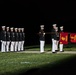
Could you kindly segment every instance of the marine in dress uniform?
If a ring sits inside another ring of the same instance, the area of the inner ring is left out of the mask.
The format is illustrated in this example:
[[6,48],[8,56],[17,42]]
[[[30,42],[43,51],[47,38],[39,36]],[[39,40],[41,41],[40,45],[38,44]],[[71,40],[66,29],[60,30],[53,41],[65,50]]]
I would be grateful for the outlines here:
[[52,24],[53,28],[51,32],[52,44],[52,53],[56,53],[56,42],[57,38],[56,33],[56,28],[57,24],[53,24],[53,26]]
[[19,40],[18,35],[18,28],[15,28],[15,51],[18,51],[18,38]]
[[22,37],[21,28],[18,28],[18,39],[19,37],[18,42],[18,51],[21,51],[21,45]]
[[24,46],[25,38],[24,28],[22,28],[22,42],[21,46],[22,44],[21,48],[22,52],[24,50]]
[[44,25],[40,25],[41,30],[39,31],[40,41],[40,52],[43,53],[44,52],[45,40],[45,34],[44,29]]
[[56,27],[56,38],[57,36],[56,43],[56,51],[58,51],[59,40],[59,36],[58,27]]
[[1,37],[1,52],[6,52],[6,27],[4,26],[2,26]]
[[[60,53],[61,52],[65,51],[63,49],[63,44],[59,44]],[[63,26],[60,27],[60,32],[63,32]]]
[[13,27],[9,28],[11,29],[10,37],[11,43],[10,47],[10,51],[14,51],[15,49],[15,37],[14,28]]
[[10,48],[9,49],[10,43],[10,34],[9,27],[6,27],[6,31],[7,29],[6,34],[6,38],[7,42],[6,47],[6,51],[8,52]]

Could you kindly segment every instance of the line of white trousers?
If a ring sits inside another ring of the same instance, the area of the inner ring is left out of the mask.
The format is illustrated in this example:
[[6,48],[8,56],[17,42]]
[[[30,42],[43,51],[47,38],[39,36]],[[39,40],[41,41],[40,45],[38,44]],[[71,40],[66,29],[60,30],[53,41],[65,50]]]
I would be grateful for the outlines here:
[[40,52],[44,52],[44,49],[45,41],[40,41]]
[[6,41],[2,41],[1,44],[1,52],[6,52]]
[[14,51],[15,49],[15,42],[12,41],[10,47],[10,51]]
[[15,45],[15,51],[18,51],[18,42],[16,40]]
[[6,52],[9,52],[9,49],[10,41],[7,41],[6,46]]
[[18,43],[18,51],[22,50],[21,49],[21,44],[22,44],[20,40]]
[[21,41],[21,49],[23,52],[24,48],[24,41]]
[[57,48],[56,40],[52,39],[52,52],[55,52]]
[[59,44],[59,47],[60,51],[63,51],[63,44]]

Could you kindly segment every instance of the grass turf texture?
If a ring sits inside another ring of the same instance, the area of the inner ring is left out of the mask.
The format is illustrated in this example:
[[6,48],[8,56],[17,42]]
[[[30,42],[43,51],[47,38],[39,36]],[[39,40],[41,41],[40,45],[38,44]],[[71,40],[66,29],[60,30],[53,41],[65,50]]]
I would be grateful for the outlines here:
[[[61,54],[63,53],[56,54],[48,53],[50,54],[45,53],[41,54],[42,53],[22,53],[18,52],[17,54],[17,52],[13,52],[3,53],[0,52],[0,75],[51,75],[49,74],[54,75],[71,75],[75,72],[76,62],[76,58],[75,54]],[[64,50],[67,51],[74,51],[76,50],[75,46],[76,48],[75,44],[73,45],[68,46],[70,45],[64,45]],[[28,51],[32,51],[30,50],[34,51],[37,50],[35,51],[39,51],[39,47],[38,45],[36,46],[31,46],[25,47],[26,49],[24,50]],[[50,50],[51,52],[51,45],[46,45],[45,47],[45,51],[49,51]]]
[[75,55],[65,54],[45,54],[47,53],[41,54],[37,54],[31,53],[33,54],[29,53],[30,54],[26,53],[13,53],[9,52],[11,53],[0,53],[0,75],[22,75],[20,74],[29,75],[27,74],[32,72],[28,71],[32,69],[33,71],[33,69],[37,70],[35,69],[41,70],[37,73],[40,73],[40,71],[45,70],[47,68],[48,69],[50,67],[54,67],[54,66],[64,62],[67,62],[65,61],[69,59],[73,56]]

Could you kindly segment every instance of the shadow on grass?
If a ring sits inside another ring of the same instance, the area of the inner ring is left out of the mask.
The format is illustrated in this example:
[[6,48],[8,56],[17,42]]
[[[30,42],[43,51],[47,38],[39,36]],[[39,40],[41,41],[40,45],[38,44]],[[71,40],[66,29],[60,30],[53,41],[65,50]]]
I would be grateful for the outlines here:
[[50,63],[46,65],[44,65],[40,67],[30,69],[26,71],[24,70],[26,69],[22,69],[15,72],[17,73],[13,72],[15,73],[11,73],[1,74],[0,75],[76,75],[76,56],[75,55],[69,58],[67,58],[63,60],[63,59],[59,61],[53,62],[55,63]]
[[[25,75],[76,75],[76,56],[71,57],[70,59],[62,60],[59,62],[57,62],[53,64],[44,65],[44,66],[39,68],[35,68],[31,69],[24,73],[22,74]],[[51,67],[51,65],[52,65],[52,66]]]

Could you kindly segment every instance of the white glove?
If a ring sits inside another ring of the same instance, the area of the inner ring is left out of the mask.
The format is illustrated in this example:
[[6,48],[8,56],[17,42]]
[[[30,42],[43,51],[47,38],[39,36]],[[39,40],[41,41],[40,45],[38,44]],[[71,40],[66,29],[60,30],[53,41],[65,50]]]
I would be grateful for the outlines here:
[[45,33],[44,34],[45,36]]

